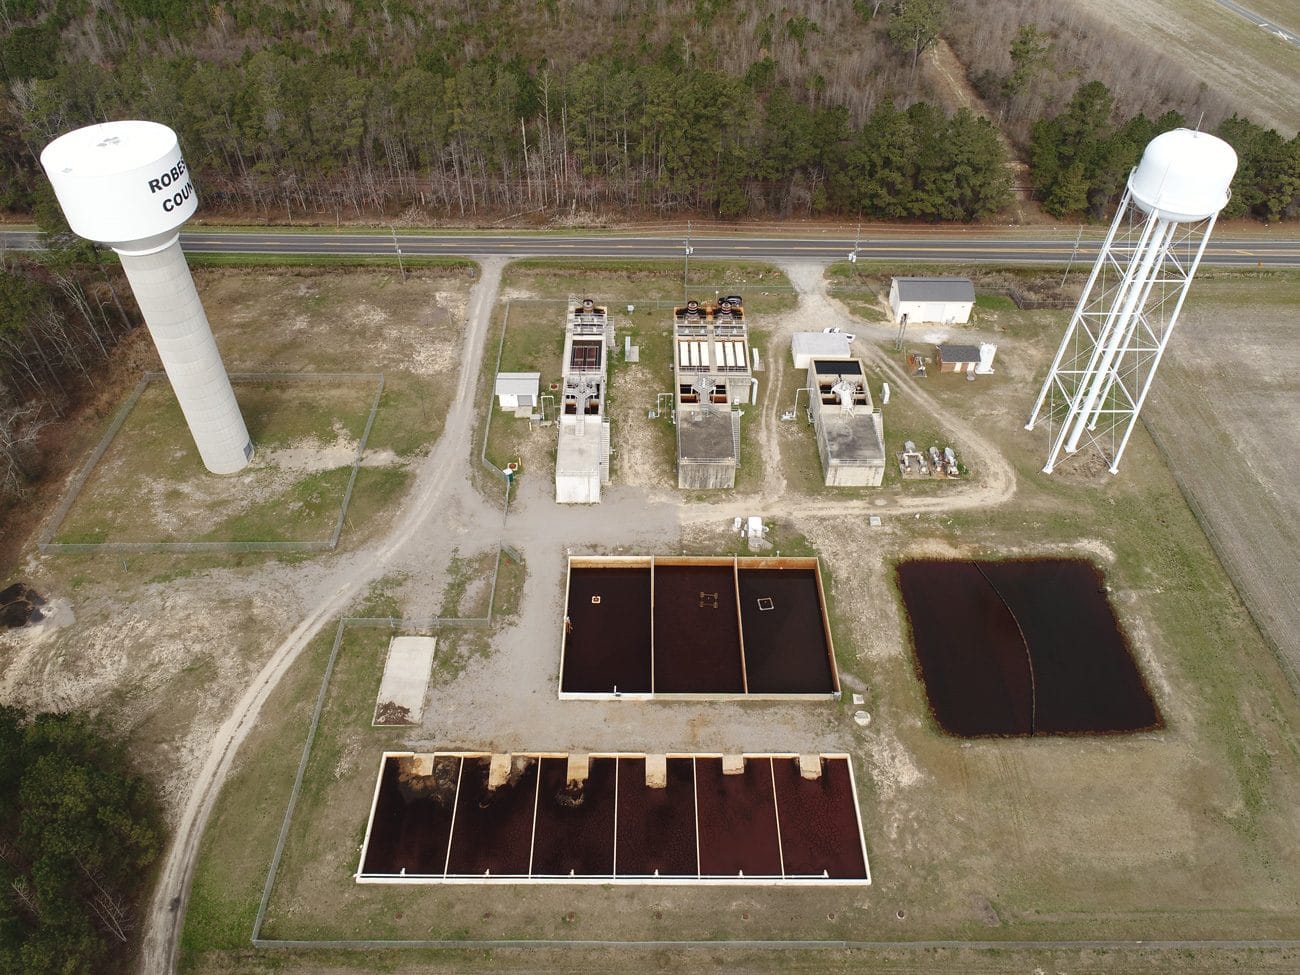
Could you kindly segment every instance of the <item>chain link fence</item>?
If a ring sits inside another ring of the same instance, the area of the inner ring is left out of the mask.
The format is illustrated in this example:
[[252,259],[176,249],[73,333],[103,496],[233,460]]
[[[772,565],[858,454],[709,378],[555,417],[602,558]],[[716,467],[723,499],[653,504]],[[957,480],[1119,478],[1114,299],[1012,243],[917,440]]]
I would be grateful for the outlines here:
[[344,528],[358,473],[384,390],[385,379],[383,373],[230,373],[231,383],[289,383],[293,382],[330,383],[353,381],[375,382],[375,390],[369,412],[354,457],[338,515],[328,538],[311,540],[157,541],[57,542],[55,538],[92,475],[143,395],[153,382],[166,379],[166,373],[151,371],[145,374],[114,417],[104,435],[70,483],[68,491],[37,538],[37,545],[42,554],[97,553],[143,554],[252,553],[294,553],[331,551],[336,548]]

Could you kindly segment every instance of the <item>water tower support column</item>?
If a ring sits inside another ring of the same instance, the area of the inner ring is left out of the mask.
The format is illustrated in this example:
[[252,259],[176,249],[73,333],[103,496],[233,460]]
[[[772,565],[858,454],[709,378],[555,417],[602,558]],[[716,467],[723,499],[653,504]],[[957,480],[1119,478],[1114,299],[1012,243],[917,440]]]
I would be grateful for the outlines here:
[[226,474],[240,471],[252,456],[253,447],[178,239],[158,250],[144,253],[116,250],[205,467],[213,473]]
[[241,471],[253,456],[253,447],[179,243],[179,230],[196,211],[199,199],[174,132],[165,126],[144,120],[122,120],[83,127],[56,138],[41,153],[41,162],[72,230],[84,238],[106,244],[118,254],[205,468],[218,475]]

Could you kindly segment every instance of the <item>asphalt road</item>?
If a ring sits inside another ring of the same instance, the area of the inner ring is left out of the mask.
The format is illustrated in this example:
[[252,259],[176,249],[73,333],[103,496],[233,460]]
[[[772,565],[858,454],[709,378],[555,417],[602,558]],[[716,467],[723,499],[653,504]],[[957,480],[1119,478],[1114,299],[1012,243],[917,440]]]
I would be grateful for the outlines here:
[[[398,245],[403,256],[481,256],[627,259],[684,257],[684,239],[680,236],[479,234],[402,234],[395,239],[388,234],[203,231],[182,233],[182,244],[189,253],[224,253],[394,256]],[[902,235],[861,240],[857,247],[858,258],[867,261],[1015,264],[1058,264],[1093,261],[1098,242],[1057,239]],[[757,237],[738,236],[691,236],[692,259],[707,259],[815,262],[845,260],[854,248],[854,240],[828,237]],[[1214,238],[1208,246],[1205,263],[1226,266],[1300,267],[1300,239]],[[37,249],[37,235],[28,231],[0,231],[0,246],[12,249]]]
[[1231,0],[1215,0],[1219,5],[1248,20],[1267,32],[1295,46],[1300,46],[1300,35],[1261,16],[1252,10]]

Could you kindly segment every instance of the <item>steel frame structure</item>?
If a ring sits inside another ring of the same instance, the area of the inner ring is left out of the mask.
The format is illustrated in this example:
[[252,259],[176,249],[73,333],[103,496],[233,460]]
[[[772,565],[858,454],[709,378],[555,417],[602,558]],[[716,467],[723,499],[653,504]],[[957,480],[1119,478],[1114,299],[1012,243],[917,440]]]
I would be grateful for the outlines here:
[[1130,438],[1208,242],[1218,214],[1196,221],[1180,221],[1142,209],[1127,188],[1025,427],[1032,431],[1041,418],[1048,424],[1050,447],[1044,473],[1050,473],[1083,445],[1099,451],[1114,475]]

